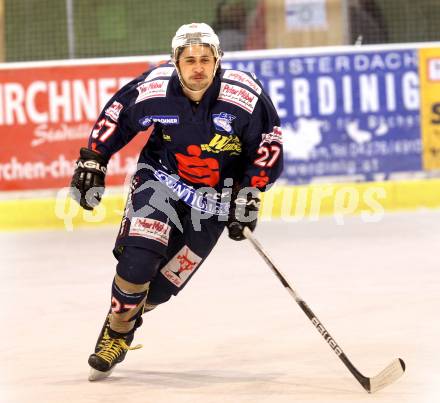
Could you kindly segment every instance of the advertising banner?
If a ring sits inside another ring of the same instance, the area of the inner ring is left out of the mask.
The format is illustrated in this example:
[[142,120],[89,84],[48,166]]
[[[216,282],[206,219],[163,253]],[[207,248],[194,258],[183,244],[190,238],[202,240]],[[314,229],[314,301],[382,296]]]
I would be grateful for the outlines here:
[[[286,184],[305,184],[318,182],[387,180],[406,173],[438,168],[440,164],[440,142],[438,133],[440,122],[440,101],[437,96],[440,85],[440,52],[434,49],[420,50],[413,48],[358,47],[299,53],[290,51],[239,52],[223,59],[221,66],[253,72],[261,81],[270,95],[281,118],[285,148],[285,165],[283,179]],[[145,59],[134,62],[114,63],[43,65],[15,68],[0,67],[0,191],[62,188],[69,185],[73,164],[78,155],[79,148],[86,145],[95,120],[103,106],[116,90],[151,66]],[[110,161],[107,185],[122,185],[128,171],[132,169],[149,133],[141,133]],[[421,130],[421,112],[423,117],[423,153]]]
[[254,72],[268,91],[281,117],[285,150],[285,161],[284,179],[291,184],[305,184],[310,182],[340,180],[388,180],[396,173],[421,170],[420,102],[418,66],[418,50],[365,50],[361,47],[359,51],[346,53],[312,54],[301,56],[285,56],[248,59],[236,59],[223,64],[229,67]]
[[420,76],[421,108],[422,130],[423,152],[423,166],[426,171],[436,170],[440,170],[440,48],[433,48],[429,49],[420,49]]
[[[115,91],[133,78],[149,68],[149,64],[145,62],[137,63],[35,67],[12,69],[0,69],[0,191],[61,188],[69,185],[74,163],[78,156],[80,147],[86,146],[91,130],[100,111]],[[140,149],[140,144],[145,141],[145,134],[140,133],[137,138],[119,153],[112,158],[106,182],[110,185],[122,185],[126,174],[136,162]]]

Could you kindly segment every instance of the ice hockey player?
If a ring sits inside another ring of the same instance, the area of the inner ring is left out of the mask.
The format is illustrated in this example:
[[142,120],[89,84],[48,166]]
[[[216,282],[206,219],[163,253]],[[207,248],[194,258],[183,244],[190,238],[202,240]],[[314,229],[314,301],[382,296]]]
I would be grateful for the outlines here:
[[87,148],[81,148],[71,183],[71,193],[83,208],[91,210],[100,202],[104,187],[107,164],[112,155],[122,148],[138,133],[154,125],[152,134],[140,153],[137,169],[132,179],[130,192],[113,252],[118,261],[111,294],[111,305],[94,351],[87,361],[92,369],[88,380],[97,380],[105,377],[125,358],[127,351],[140,347],[131,347],[135,331],[142,323],[142,314],[167,301],[182,290],[212,250],[226,226],[230,239],[244,240],[243,227],[255,230],[260,199],[259,192],[264,191],[279,177],[283,166],[280,121],[272,102],[254,75],[246,72],[221,69],[222,52],[218,38],[210,26],[204,23],[191,23],[180,27],[172,40],[172,61],[168,64],[160,65],[144,73],[120,89],[109,101],[99,116],[90,136]]

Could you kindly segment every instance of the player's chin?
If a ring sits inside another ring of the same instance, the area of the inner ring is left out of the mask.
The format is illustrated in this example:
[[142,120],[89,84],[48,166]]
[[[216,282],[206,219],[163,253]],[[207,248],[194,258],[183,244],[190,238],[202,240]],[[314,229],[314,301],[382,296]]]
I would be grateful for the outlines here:
[[209,83],[209,81],[205,79],[203,80],[192,80],[190,83],[189,88],[192,90],[197,91],[206,88],[206,87]]
[[205,89],[205,87],[203,86],[189,86],[189,89],[193,91],[200,91]]

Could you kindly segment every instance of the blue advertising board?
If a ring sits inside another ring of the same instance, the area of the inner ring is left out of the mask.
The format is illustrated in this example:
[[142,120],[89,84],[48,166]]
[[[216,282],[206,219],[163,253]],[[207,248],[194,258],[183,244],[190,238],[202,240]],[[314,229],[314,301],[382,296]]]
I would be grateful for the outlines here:
[[347,179],[360,181],[387,180],[395,174],[422,170],[422,148],[420,131],[420,107],[418,53],[416,49],[399,50],[370,50],[341,53],[290,55],[236,59],[226,59],[221,63],[224,67],[249,71],[255,73],[271,97],[281,118],[285,148],[285,166],[283,177],[287,183],[298,184]]

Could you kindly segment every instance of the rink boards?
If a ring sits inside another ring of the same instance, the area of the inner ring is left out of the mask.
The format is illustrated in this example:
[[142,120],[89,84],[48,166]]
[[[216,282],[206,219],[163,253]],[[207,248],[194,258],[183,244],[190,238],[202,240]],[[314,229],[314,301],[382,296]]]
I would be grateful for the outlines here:
[[[436,179],[424,180],[396,181],[365,183],[355,183],[295,186],[278,186],[263,195],[260,216],[260,220],[280,219],[294,221],[317,221],[324,216],[333,216],[337,225],[343,225],[346,216],[359,215],[364,222],[379,222],[386,212],[403,210],[407,211],[425,208],[440,208],[440,180]],[[10,199],[0,200],[0,230],[64,228],[69,231],[79,227],[91,227],[99,225],[119,225],[123,212],[126,198],[121,189],[110,190],[94,213],[82,209],[68,197],[68,187],[59,191],[57,195],[35,198],[32,193],[27,198],[22,196]]]

